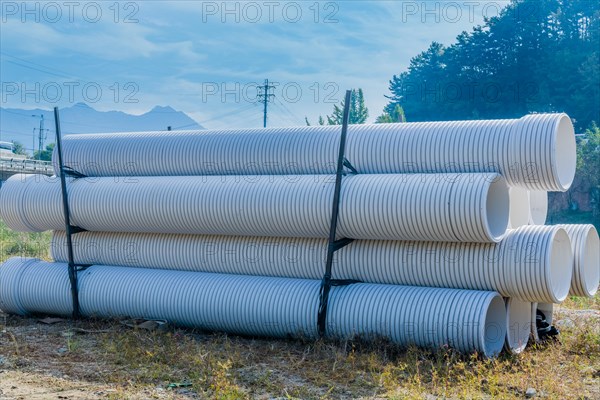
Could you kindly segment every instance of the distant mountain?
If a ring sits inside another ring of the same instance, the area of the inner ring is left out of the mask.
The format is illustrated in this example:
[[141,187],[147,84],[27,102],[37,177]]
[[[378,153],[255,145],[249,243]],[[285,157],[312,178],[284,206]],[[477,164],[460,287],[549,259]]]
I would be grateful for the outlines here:
[[[168,106],[164,107],[157,106],[147,113],[140,115],[133,115],[118,111],[111,111],[105,112],[96,110],[84,103],[80,103],[60,110],[61,128],[63,134],[78,133],[106,133],[130,131],[166,130],[169,125],[174,130],[192,130],[204,128],[187,115]],[[53,111],[37,109],[12,109],[0,107],[0,141],[17,141],[21,143],[30,151],[33,145],[33,129],[36,128],[36,141],[40,120],[39,115],[44,115],[45,124],[44,130],[48,129],[46,143],[54,143],[54,120]]]

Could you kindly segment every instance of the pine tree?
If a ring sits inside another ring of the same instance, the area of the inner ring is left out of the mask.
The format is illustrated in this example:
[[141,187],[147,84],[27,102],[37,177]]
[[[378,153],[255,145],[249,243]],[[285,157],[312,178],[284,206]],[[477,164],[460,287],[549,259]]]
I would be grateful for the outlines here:
[[[368,109],[365,104],[363,92],[361,88],[357,90],[352,89],[352,93],[350,107],[349,124],[364,124],[366,121],[369,115]],[[344,101],[342,101],[340,105],[334,105],[333,114],[326,116],[328,125],[340,125],[343,123]]]
[[391,112],[391,113],[385,110],[383,114],[376,119],[376,123],[403,123],[407,121],[405,116],[404,109],[399,104],[395,104]]

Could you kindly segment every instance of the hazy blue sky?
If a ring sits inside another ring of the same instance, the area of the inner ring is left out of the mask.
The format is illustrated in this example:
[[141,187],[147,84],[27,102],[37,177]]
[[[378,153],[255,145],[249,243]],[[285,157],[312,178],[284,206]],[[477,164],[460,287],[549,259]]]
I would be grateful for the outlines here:
[[278,84],[274,91],[276,98],[270,108],[270,126],[303,124],[304,116],[315,122],[318,115],[331,113],[332,101],[341,101],[345,88],[364,88],[371,121],[380,114],[385,103],[389,78],[406,68],[411,58],[435,40],[449,45],[460,32],[482,23],[484,16],[494,16],[507,2],[473,1],[343,1],[332,2],[298,1],[294,2],[264,1],[250,2],[192,1],[82,2],[74,1],[40,2],[2,1],[0,37],[2,96],[0,107],[47,108],[85,101],[96,109],[144,113],[156,105],[168,105],[187,113],[209,129],[262,125],[262,108],[256,102],[256,84],[268,78]]

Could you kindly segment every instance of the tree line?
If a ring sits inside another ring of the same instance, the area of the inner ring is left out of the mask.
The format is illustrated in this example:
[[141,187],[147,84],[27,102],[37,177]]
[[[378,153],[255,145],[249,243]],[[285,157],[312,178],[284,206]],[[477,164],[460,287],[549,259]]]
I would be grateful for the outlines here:
[[[393,76],[389,82],[388,103],[375,123],[512,118],[518,118],[533,112],[565,112],[572,118],[578,134],[578,173],[572,189],[565,195],[569,208],[576,209],[578,205],[574,198],[577,193],[586,193],[596,220],[600,225],[600,128],[596,125],[600,120],[600,2],[588,0],[512,0],[498,16],[485,19],[484,24],[459,35],[454,44],[447,47],[435,41],[424,51],[412,58],[406,71]],[[351,123],[366,123],[368,114],[361,89],[355,92],[360,94],[350,107]],[[320,119],[320,124],[339,125],[342,105],[334,107],[332,115]]]

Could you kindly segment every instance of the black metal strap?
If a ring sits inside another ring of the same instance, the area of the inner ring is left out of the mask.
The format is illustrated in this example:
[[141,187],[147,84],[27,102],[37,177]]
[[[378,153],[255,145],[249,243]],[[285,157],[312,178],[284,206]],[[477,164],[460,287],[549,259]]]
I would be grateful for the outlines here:
[[558,336],[560,332],[556,327],[548,323],[545,315],[539,308],[536,312],[536,329],[538,334],[538,338],[542,341],[546,341],[546,340],[554,338]]
[[332,266],[334,253],[349,244],[354,240],[347,238],[336,240],[336,235],[340,201],[341,184],[344,173],[344,167],[350,169],[353,173],[357,173],[356,169],[345,159],[345,147],[349,120],[350,104],[352,92],[349,89],[346,93],[341,137],[339,150],[332,210],[328,248],[326,263],[325,273],[322,279],[320,291],[320,301],[318,313],[318,332],[321,337],[325,335],[328,303],[330,290],[332,286],[340,286],[352,284],[358,282],[351,280],[336,280],[332,279]]
[[84,178],[87,176],[77,171],[70,167],[62,166],[61,170],[61,174],[63,174],[66,176],[76,178]]
[[85,232],[87,232],[87,230],[83,228],[77,226],[69,225],[71,234],[75,234]]
[[358,172],[350,162],[344,157],[343,164],[344,167],[348,168],[351,172],[353,174],[358,174]]
[[72,240],[72,235],[86,230],[70,224],[70,212],[68,198],[68,194],[66,186],[66,176],[84,177],[82,174],[75,172],[70,168],[64,167],[63,159],[61,133],[58,107],[54,107],[54,112],[56,132],[56,142],[62,193],[63,209],[68,250],[68,270],[71,289],[73,308],[73,318],[77,320],[80,316],[80,311],[78,294],[77,273],[90,266],[82,265],[75,265],[74,258]]

